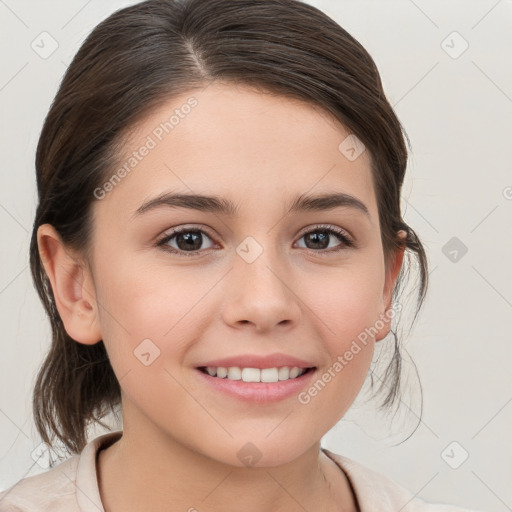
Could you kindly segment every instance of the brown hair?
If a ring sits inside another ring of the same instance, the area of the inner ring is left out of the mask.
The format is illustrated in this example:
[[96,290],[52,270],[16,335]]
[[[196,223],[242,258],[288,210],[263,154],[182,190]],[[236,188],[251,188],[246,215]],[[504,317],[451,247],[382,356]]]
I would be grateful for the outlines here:
[[[37,429],[44,441],[52,446],[55,435],[71,453],[80,453],[87,441],[87,428],[91,422],[97,422],[120,405],[120,387],[109,361],[103,341],[91,346],[75,342],[66,332],[56,307],[51,287],[40,258],[37,243],[37,228],[44,223],[52,224],[66,245],[88,258],[92,231],[91,205],[95,199],[94,191],[111,175],[126,131],[156,107],[179,93],[204,86],[216,80],[251,85],[260,89],[318,105],[335,117],[364,143],[371,155],[373,176],[379,210],[382,242],[387,264],[395,248],[404,246],[397,236],[399,230],[406,230],[406,252],[414,254],[419,262],[420,278],[416,316],[422,304],[427,288],[428,270],[425,252],[416,234],[401,218],[400,194],[407,163],[407,152],[402,127],[385,96],[376,65],[365,49],[347,32],[319,9],[296,0],[149,0],[115,12],[96,27],[84,42],[67,70],[45,121],[37,148],[36,169],[39,202],[34,221],[30,251],[31,269],[36,288],[51,321],[52,345],[38,373],[33,395],[33,411]],[[381,407],[392,406],[399,393],[401,354],[394,331],[394,355],[385,373],[387,391]],[[403,265],[394,290],[395,296],[405,278]]]

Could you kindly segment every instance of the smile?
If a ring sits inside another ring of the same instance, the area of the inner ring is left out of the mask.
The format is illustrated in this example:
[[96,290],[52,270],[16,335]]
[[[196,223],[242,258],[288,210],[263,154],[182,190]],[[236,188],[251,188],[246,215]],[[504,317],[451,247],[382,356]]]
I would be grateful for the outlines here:
[[234,366],[232,367],[212,367],[208,366],[199,368],[202,372],[214,377],[236,381],[250,382],[273,383],[297,378],[314,368],[287,367],[289,366],[267,368],[242,368]]
[[237,367],[228,367],[202,366],[195,369],[195,370],[205,386],[205,391],[209,389],[222,395],[244,402],[262,404],[270,404],[295,397],[314,380],[317,374],[316,367],[301,368],[297,367],[275,367],[271,368]]

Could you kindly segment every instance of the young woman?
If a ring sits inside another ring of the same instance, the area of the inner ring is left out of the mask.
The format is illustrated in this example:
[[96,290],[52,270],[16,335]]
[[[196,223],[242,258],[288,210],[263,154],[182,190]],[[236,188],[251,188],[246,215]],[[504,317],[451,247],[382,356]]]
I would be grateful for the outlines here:
[[[34,389],[34,415],[42,439],[50,446],[59,440],[73,456],[42,474],[23,479],[0,495],[0,510],[89,512],[182,511],[312,511],[379,512],[462,511],[455,507],[426,503],[384,476],[321,447],[320,440],[347,412],[366,378],[376,342],[395,344],[395,357],[387,372],[385,404],[392,405],[398,394],[400,347],[390,322],[398,309],[407,253],[419,259],[418,310],[427,289],[427,263],[422,243],[400,215],[400,194],[408,157],[401,126],[385,96],[375,63],[357,41],[321,11],[297,0],[150,0],[116,12],[94,29],[70,64],[44,125],[37,150],[36,166],[39,197],[30,253],[33,277],[52,324],[53,342]],[[87,428],[117,409],[122,411],[122,429],[88,440]]]

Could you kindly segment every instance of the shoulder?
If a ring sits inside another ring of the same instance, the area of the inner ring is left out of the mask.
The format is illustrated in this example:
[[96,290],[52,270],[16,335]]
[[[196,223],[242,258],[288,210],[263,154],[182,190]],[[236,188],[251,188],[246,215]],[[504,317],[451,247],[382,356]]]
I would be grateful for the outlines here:
[[0,512],[28,512],[44,510],[54,510],[58,512],[66,510],[71,511],[76,509],[75,488],[76,472],[79,459],[79,455],[75,455],[49,470],[39,474],[24,478],[6,490],[0,493]]
[[395,512],[399,510],[403,512],[477,512],[477,511],[440,503],[429,503],[418,497],[414,496],[412,492],[401,486],[387,477],[351,459],[322,448],[325,453],[344,471],[352,486],[362,512],[377,510],[381,512]]
[[123,431],[116,431],[101,435],[89,441],[80,454],[73,456],[50,469],[42,473],[21,479],[11,487],[0,493],[0,512],[40,512],[44,511],[59,512],[74,512],[94,510],[96,512],[103,510],[98,489],[96,465],[96,456],[99,450],[116,441],[121,435]]

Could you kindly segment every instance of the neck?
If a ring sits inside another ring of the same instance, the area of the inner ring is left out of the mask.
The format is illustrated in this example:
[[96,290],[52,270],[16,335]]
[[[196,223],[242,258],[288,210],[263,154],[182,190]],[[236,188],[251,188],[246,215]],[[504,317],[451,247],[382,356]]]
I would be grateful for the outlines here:
[[257,512],[264,510],[271,512],[301,512],[312,510],[357,512],[357,506],[348,481],[342,470],[320,450],[320,443],[316,443],[298,458],[288,463],[272,467],[240,467],[225,464],[192,450],[159,432],[151,432],[141,435],[139,430],[134,431],[125,423],[122,438],[98,454],[98,481],[105,512],[129,512],[146,509],[149,502],[153,512],[167,511],[171,509],[192,512],[233,512],[241,510],[248,512]]

